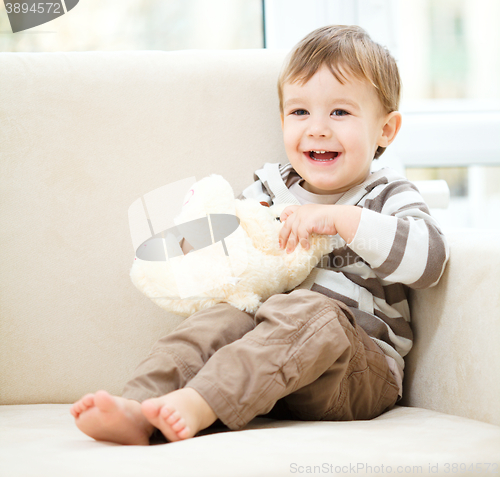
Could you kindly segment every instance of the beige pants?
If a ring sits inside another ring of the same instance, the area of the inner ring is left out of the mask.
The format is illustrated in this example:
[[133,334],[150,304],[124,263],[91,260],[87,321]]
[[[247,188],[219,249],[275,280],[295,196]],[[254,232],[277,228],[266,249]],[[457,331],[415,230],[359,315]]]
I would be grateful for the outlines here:
[[398,399],[398,387],[380,348],[356,323],[353,315],[345,304],[310,290],[297,290],[287,294],[279,294],[268,299],[253,316],[226,304],[219,304],[196,313],[185,320],[171,333],[157,342],[148,356],[138,367],[132,379],[125,386],[123,396],[141,402],[146,399],[160,396],[186,386],[193,388],[201,394],[224,424],[234,430],[241,429],[257,415],[302,420],[346,420],[371,419],[392,408]]

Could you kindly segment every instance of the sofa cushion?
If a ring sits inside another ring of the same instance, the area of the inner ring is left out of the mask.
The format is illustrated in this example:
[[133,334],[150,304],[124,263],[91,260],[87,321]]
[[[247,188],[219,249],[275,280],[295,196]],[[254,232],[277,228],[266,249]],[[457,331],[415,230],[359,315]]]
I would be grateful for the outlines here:
[[200,477],[287,476],[295,474],[345,474],[368,475],[388,473],[390,465],[392,473],[426,475],[472,475],[472,472],[458,473],[461,463],[469,470],[471,465],[482,465],[482,475],[492,475],[492,470],[500,471],[500,427],[485,423],[423,409],[397,406],[392,410],[371,421],[327,422],[280,421],[257,417],[243,430],[207,434],[189,440],[150,446],[127,446],[95,441],[78,430],[69,411],[70,405],[41,405],[0,406],[0,460],[3,475],[11,477],[63,477],[72,476],[135,477],[144,475],[195,476]]

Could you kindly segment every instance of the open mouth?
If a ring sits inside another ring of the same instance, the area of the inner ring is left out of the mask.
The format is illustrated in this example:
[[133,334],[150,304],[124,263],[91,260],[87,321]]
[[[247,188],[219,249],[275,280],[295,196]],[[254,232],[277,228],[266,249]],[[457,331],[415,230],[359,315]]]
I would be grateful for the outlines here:
[[337,158],[340,154],[339,152],[329,151],[321,151],[313,150],[308,152],[308,154],[310,158],[316,161],[321,162],[327,162],[332,161]]

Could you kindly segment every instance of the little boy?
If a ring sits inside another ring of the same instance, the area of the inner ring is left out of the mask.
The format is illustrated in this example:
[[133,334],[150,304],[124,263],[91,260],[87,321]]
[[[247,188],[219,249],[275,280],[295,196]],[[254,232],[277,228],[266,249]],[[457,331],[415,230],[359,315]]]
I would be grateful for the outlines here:
[[173,332],[159,341],[141,364],[119,398],[104,391],[86,395],[70,408],[78,427],[92,438],[126,444],[147,445],[154,430],[158,428],[170,442],[192,437],[219,419],[232,430],[241,429],[256,416],[309,420],[340,420],[371,419],[392,408],[402,395],[403,359],[413,345],[407,296],[408,288],[424,288],[438,283],[449,255],[446,241],[415,186],[389,169],[370,174],[371,160],[378,158],[395,138],[402,124],[399,111],[400,81],[397,65],[387,50],[372,41],[363,29],[355,26],[330,26],[313,31],[296,46],[284,65],[278,84],[282,126],[289,165],[267,164],[255,173],[255,182],[239,196],[269,203],[297,203],[283,210],[279,244],[289,252],[299,245],[307,248],[311,232],[336,236],[337,246],[296,290],[270,297],[253,316],[227,304],[219,304],[191,315]]

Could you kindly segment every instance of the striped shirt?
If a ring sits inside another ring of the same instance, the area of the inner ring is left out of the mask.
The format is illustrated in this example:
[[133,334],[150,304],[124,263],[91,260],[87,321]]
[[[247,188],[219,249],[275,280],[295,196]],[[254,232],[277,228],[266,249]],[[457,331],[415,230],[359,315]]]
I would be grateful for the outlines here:
[[[380,347],[387,356],[395,361],[402,372],[404,368],[404,356],[410,351],[413,341],[408,300],[409,288],[420,289],[437,284],[444,270],[449,254],[448,245],[437,223],[431,216],[428,208],[415,185],[393,170],[386,168],[369,175],[366,180],[335,199],[335,204],[362,206],[361,219],[354,239],[348,245],[338,234],[334,238],[334,249],[330,254],[325,255],[303,283],[295,289],[309,289],[344,302],[352,310],[357,322]],[[300,205],[305,202],[291,192],[302,179],[289,163],[284,165],[267,163],[253,174],[255,182],[240,193],[239,199],[251,198],[266,202],[270,205],[284,203]]]

